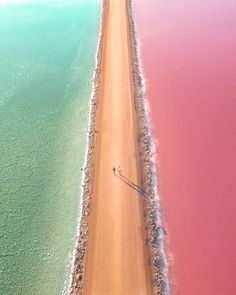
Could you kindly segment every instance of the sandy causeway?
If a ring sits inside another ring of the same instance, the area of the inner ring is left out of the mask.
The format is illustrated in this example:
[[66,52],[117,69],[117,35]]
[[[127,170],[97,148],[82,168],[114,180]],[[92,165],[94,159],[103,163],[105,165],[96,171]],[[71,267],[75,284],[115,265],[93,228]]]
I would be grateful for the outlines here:
[[[147,191],[153,184],[149,182],[151,172],[149,155],[150,151],[148,139],[146,135],[145,116],[142,106],[142,101],[136,100],[138,83],[135,77],[135,66],[133,46],[135,41],[130,38],[132,22],[130,18],[130,5],[124,0],[105,0],[103,6],[103,28],[101,41],[99,45],[99,61],[97,66],[95,95],[92,101],[89,140],[89,149],[85,171],[82,215],[72,278],[70,294],[97,295],[140,295],[165,294],[164,278],[165,266],[159,265],[163,260],[160,250],[162,235],[160,220],[155,216],[147,215],[151,212],[158,211],[158,205],[155,199],[148,195]],[[152,242],[155,238],[160,239],[157,250]],[[154,264],[154,258],[158,257],[158,268]],[[154,233],[155,229],[161,232],[159,236]],[[140,131],[144,127],[143,134],[140,138]],[[112,171],[114,166],[117,172]]]

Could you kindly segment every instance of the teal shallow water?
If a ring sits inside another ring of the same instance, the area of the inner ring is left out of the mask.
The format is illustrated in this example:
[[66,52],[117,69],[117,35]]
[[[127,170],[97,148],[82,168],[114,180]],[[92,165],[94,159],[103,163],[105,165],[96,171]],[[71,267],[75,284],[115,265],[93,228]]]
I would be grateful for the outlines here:
[[70,256],[74,246],[79,205],[80,169],[83,164],[85,151],[88,105],[91,92],[91,80],[95,64],[95,55],[98,36],[100,8],[100,1],[96,0],[65,2],[67,1],[30,1],[20,5],[0,5],[0,295],[15,294],[19,295],[38,294],[47,295],[62,294],[68,280],[70,268]]

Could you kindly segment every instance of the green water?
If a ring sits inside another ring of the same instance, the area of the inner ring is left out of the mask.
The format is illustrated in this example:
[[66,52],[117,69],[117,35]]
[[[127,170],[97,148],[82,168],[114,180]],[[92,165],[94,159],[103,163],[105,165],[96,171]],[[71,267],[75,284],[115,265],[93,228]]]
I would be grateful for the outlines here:
[[20,295],[35,294],[50,295],[63,294],[68,280],[70,268],[70,260],[75,240],[77,219],[79,210],[79,193],[81,173],[80,169],[83,165],[86,141],[85,132],[88,120],[88,107],[91,90],[91,80],[95,64],[95,55],[99,28],[100,0],[56,1],[11,1],[19,4],[0,5],[0,295]]

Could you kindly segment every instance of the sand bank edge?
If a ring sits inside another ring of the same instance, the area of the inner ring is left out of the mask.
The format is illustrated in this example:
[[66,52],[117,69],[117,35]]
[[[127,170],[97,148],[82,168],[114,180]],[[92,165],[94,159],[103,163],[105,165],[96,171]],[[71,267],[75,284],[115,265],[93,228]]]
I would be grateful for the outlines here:
[[81,291],[84,273],[84,264],[86,251],[88,232],[88,219],[90,207],[91,195],[91,186],[93,174],[93,166],[95,155],[96,128],[97,122],[97,108],[99,101],[99,95],[98,95],[100,83],[101,64],[102,56],[102,51],[104,35],[104,19],[106,7],[106,0],[102,0],[102,5],[100,19],[100,29],[97,48],[96,57],[96,62],[95,69],[93,77],[92,92],[90,100],[89,111],[89,115],[86,149],[85,157],[85,161],[83,169],[81,184],[80,211],[79,218],[76,241],[73,257],[69,286],[68,294],[77,294]]
[[158,192],[158,176],[155,159],[156,149],[153,139],[151,116],[149,112],[148,101],[146,97],[145,82],[142,67],[140,53],[140,47],[137,35],[133,5],[133,0],[126,0],[130,33],[130,37],[132,57],[132,76],[134,84],[134,91],[135,95],[134,100],[135,108],[137,112],[138,138],[138,145],[142,176],[142,187],[145,192],[143,198],[144,212],[148,242],[149,251],[151,260],[152,278],[152,284],[153,294],[158,295],[167,295],[170,293],[170,289],[168,277],[168,261],[165,249],[165,233],[166,235],[161,216],[161,207]]

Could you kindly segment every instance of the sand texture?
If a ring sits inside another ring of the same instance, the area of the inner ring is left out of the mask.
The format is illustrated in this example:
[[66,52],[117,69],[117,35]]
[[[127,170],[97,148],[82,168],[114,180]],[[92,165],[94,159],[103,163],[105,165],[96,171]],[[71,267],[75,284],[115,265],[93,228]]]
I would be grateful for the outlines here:
[[[167,294],[166,277],[166,265],[163,249],[163,231],[159,215],[159,203],[155,189],[154,164],[152,160],[152,147],[147,117],[142,94],[142,82],[139,74],[139,70],[135,38],[135,33],[130,2],[122,0],[110,0],[103,3],[102,29],[98,53],[98,60],[95,78],[95,91],[91,102],[90,123],[88,142],[87,162],[84,171],[84,183],[83,200],[80,224],[80,230],[76,247],[70,294],[97,295],[126,295]],[[115,174],[112,167],[116,168]]]
[[[132,83],[130,73],[130,60],[128,39],[126,7],[124,1],[109,1],[105,38],[102,66],[100,103],[101,107],[99,111],[97,146],[97,155],[95,165],[96,171],[93,182],[93,190],[89,223],[88,244],[85,263],[85,274],[83,288],[83,294],[151,294],[151,287],[150,270],[148,264],[148,254],[145,246],[142,201],[139,187],[141,187],[138,157],[135,116],[133,109]],[[112,170],[113,166],[121,168],[121,177],[118,173],[114,174]]]

